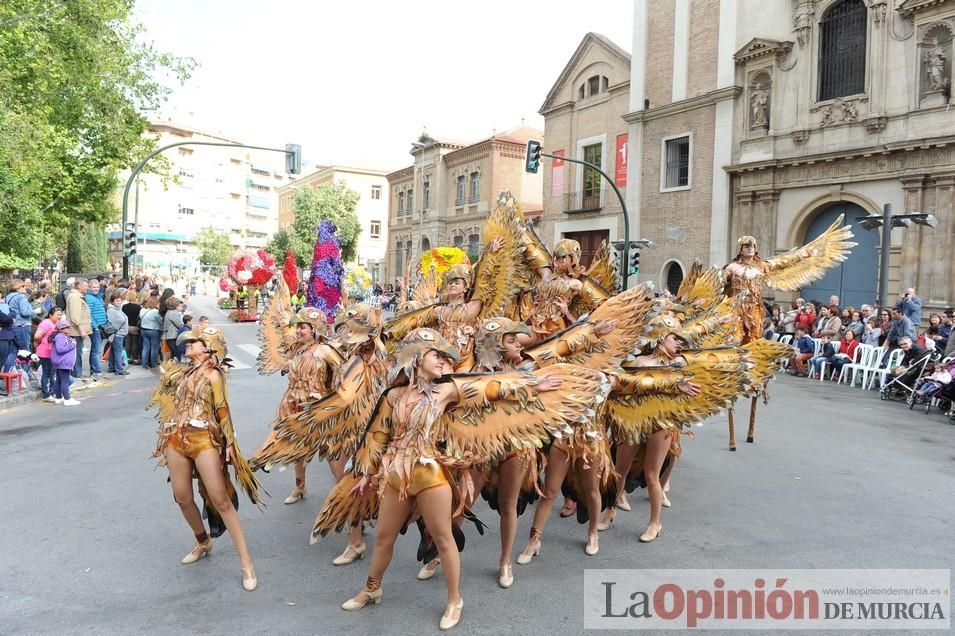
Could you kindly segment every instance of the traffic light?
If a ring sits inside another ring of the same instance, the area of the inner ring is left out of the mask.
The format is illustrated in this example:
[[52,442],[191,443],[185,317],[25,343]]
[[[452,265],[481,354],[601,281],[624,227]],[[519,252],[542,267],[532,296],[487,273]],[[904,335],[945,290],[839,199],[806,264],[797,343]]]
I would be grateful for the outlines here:
[[301,152],[301,146],[297,144],[286,144],[286,173],[291,174],[300,174],[301,172],[302,159]]
[[525,168],[526,172],[536,174],[540,166],[542,148],[540,142],[535,140],[529,140],[527,143],[526,159]]
[[629,256],[629,274],[635,274],[639,272],[640,254],[640,246],[631,246]]
[[128,223],[123,234],[123,244],[124,256],[128,257],[136,254],[137,248],[137,234],[135,230],[135,224],[131,223]]

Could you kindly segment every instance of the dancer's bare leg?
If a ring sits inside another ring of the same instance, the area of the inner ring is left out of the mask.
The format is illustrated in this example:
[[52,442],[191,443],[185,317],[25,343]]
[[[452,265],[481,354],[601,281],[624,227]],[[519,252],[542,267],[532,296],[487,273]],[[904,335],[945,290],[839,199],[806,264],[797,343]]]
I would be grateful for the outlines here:
[[586,503],[589,517],[588,526],[588,543],[597,544],[598,524],[601,511],[601,498],[599,490],[599,481],[596,471],[592,468],[583,468],[581,471],[581,480],[584,491],[582,494]]
[[650,496],[651,508],[650,520],[643,537],[651,540],[656,537],[662,527],[661,520],[661,513],[663,493],[660,477],[660,472],[671,443],[671,439],[665,430],[653,432],[646,444],[646,453],[644,467],[644,474]]
[[452,492],[450,486],[442,485],[422,491],[416,497],[417,506],[425,525],[438,551],[442,564],[447,587],[447,599],[448,605],[456,605],[460,599],[460,556],[451,530]]
[[212,504],[224,522],[237,551],[243,568],[252,568],[252,561],[246,543],[243,530],[236,510],[230,498],[223,471],[222,461],[217,451],[210,449],[200,453],[195,460],[195,464]]
[[615,470],[617,474],[617,493],[616,504],[625,498],[626,494],[625,487],[625,481],[638,451],[638,446],[631,444],[621,444],[616,447],[616,451]]
[[531,529],[531,539],[521,554],[531,554],[539,544],[542,534],[550,515],[554,501],[560,493],[562,484],[569,470],[569,463],[568,456],[553,444],[549,450],[547,467],[545,473],[545,484],[542,497],[538,500]]
[[498,503],[500,518],[501,550],[499,568],[511,563],[511,554],[515,540],[518,524],[517,503],[526,470],[523,460],[519,457],[512,457],[504,462],[499,468]]
[[164,453],[175,500],[179,507],[183,516],[195,535],[205,534],[205,529],[200,512],[195,502],[193,483],[193,462],[171,448],[167,447]]
[[[385,490],[380,502],[377,529],[375,535],[375,542],[369,570],[368,582],[362,592],[357,595],[353,600],[362,601],[368,591],[376,591],[380,586],[382,577],[390,563],[393,555],[394,544],[399,533],[410,513],[412,505],[410,498],[399,499],[398,492],[389,485]],[[369,589],[369,584],[372,580],[376,583],[374,589]]]

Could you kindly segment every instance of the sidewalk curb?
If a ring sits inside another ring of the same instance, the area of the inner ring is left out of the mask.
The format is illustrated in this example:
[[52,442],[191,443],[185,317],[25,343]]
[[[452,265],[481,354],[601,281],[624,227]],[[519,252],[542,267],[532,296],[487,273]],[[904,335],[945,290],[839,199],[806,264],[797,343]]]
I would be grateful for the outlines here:
[[[32,403],[43,403],[41,397],[41,391],[28,388],[24,388],[24,390],[17,392],[15,388],[11,395],[0,397],[0,412],[25,404]],[[110,387],[116,384],[116,380],[111,379],[107,379],[93,383],[78,381],[74,384],[70,391],[71,395],[75,393],[86,393],[94,389]]]

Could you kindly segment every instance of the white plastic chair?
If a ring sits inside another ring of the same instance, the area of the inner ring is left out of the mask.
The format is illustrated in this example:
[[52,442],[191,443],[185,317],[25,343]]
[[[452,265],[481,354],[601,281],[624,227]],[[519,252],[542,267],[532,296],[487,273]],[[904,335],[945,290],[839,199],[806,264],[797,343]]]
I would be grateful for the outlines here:
[[[888,352],[885,347],[880,346],[873,349],[869,359],[864,362],[859,361],[863,366],[859,368],[862,372],[860,387],[864,389],[868,387],[869,383],[869,374],[879,369],[881,364]],[[854,386],[857,369],[853,369],[853,376],[851,386]]]
[[[824,380],[826,372],[827,366],[829,366],[829,362],[824,360],[820,365],[819,380],[821,382]],[[830,344],[832,345],[834,350],[834,354],[839,354],[841,347],[841,342],[837,341],[832,341]]]
[[791,334],[787,334],[780,337],[779,342],[780,342],[787,345],[791,344],[793,340],[793,336]]
[[869,360],[875,347],[870,345],[860,344],[855,351],[851,362],[842,366],[837,383],[841,384],[843,380],[849,377],[849,371],[852,371],[852,382],[850,386],[854,386],[855,379],[857,371],[870,361]]
[[900,365],[905,353],[902,349],[895,349],[889,353],[885,368],[881,368],[873,370],[869,382],[868,389],[871,389],[876,377],[879,377],[880,388],[886,384],[886,377],[890,374],[892,369]]

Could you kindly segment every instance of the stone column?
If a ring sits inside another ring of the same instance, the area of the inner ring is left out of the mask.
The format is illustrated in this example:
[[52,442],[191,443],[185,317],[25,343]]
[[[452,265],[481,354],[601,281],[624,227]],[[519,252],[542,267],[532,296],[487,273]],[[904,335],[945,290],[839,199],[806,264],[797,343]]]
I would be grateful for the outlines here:
[[751,233],[757,237],[761,250],[762,258],[771,258],[775,253],[777,233],[777,225],[779,190],[768,189],[755,192],[756,203],[754,209]]
[[885,110],[885,94],[888,70],[886,66],[886,59],[887,51],[890,41],[888,34],[889,23],[893,16],[887,14],[886,0],[867,0],[869,11],[871,27],[870,31],[869,58],[867,66],[870,70],[869,85],[868,115],[872,116],[882,114]]
[[[919,286],[920,270],[921,233],[919,229],[921,225],[903,229],[902,236],[900,274],[900,287]],[[912,175],[900,179],[904,193],[905,208],[903,213],[923,211],[925,185],[926,175]],[[888,289],[890,300],[898,295],[899,290]]]
[[922,296],[931,302],[943,306],[951,306],[955,301],[955,278],[952,271],[952,247],[955,243],[955,174],[936,176],[935,183],[936,188],[935,215],[939,221],[937,229],[925,228],[926,233],[933,233],[936,247],[935,254],[931,264],[936,274],[935,283],[930,295]]
[[733,230],[733,234],[730,238],[730,258],[736,257],[736,242],[738,238],[744,235],[751,235],[755,236],[753,219],[754,215],[755,196],[755,192],[751,191],[745,191],[735,193],[735,202],[732,226]]

